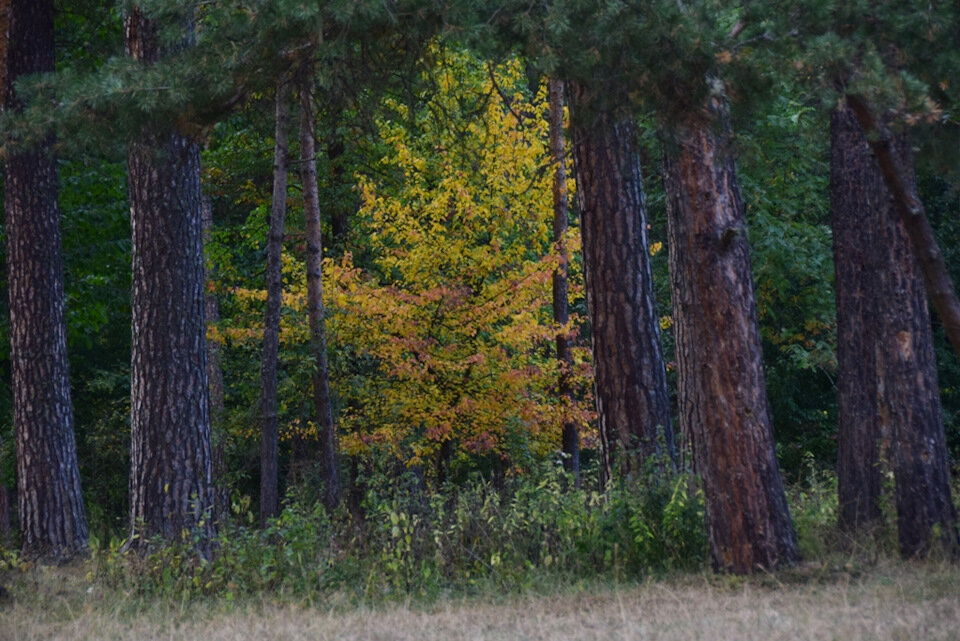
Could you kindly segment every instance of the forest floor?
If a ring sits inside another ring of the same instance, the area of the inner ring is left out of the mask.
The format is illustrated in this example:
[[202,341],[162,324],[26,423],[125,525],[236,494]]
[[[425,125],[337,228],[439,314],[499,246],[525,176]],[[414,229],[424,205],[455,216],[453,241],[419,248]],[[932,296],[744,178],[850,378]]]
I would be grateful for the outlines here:
[[746,578],[692,573],[630,584],[565,586],[536,593],[488,595],[373,605],[327,595],[322,602],[295,600],[276,595],[228,602],[211,598],[187,603],[157,599],[145,600],[90,585],[81,569],[37,569],[29,571],[0,602],[0,640],[188,640],[219,641],[279,639],[305,640],[569,640],[782,640],[806,639],[935,641],[960,639],[960,569],[956,564],[910,563],[883,560],[864,569],[809,565],[796,570]]

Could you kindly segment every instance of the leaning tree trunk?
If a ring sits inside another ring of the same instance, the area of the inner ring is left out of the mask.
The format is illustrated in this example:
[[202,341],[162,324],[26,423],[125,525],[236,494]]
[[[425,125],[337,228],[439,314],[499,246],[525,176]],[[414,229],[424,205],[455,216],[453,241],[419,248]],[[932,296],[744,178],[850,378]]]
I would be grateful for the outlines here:
[[595,113],[589,92],[581,86],[571,85],[570,104],[574,126],[575,155],[588,308],[592,329],[596,390],[604,470],[609,479],[619,449],[624,472],[635,470],[644,458],[662,452],[659,444],[664,442],[668,456],[675,458],[665,366],[663,359],[647,237],[646,213],[638,156],[634,147],[634,129],[629,120],[618,120],[608,113]]
[[268,520],[279,515],[278,466],[278,437],[279,425],[277,405],[277,372],[280,316],[282,301],[282,253],[286,208],[288,167],[288,136],[290,83],[281,81],[276,90],[275,131],[275,148],[272,205],[267,243],[267,303],[264,322],[263,352],[261,366],[261,470],[260,493],[260,525],[264,528]]
[[895,149],[896,145],[888,127],[874,114],[868,101],[861,95],[846,95],[845,99],[865,132],[893,201],[896,210],[911,242],[919,268],[924,278],[928,292],[955,353],[960,357],[960,302],[922,203],[917,194],[911,168],[906,170]]
[[320,444],[319,459],[319,471],[324,485],[323,504],[331,510],[341,502],[341,487],[336,455],[336,435],[332,412],[327,355],[322,287],[322,243],[314,134],[313,67],[310,63],[304,68],[300,89],[300,156],[303,191],[306,240],[306,261],[308,300],[308,312],[312,349],[315,365],[312,381]]
[[[204,277],[199,149],[195,143],[175,132],[144,133],[129,147],[128,166],[132,237],[132,264],[131,472],[130,476],[131,534],[129,547],[144,551],[153,537],[194,543],[201,554],[208,554],[215,531],[213,515],[213,492],[204,309]],[[127,53],[147,66],[162,57],[158,41],[158,25],[133,8],[124,19]]]
[[[209,384],[209,395],[210,413],[215,516],[217,523],[221,523],[230,513],[230,489],[227,482],[226,443],[226,435],[223,423],[225,409],[224,400],[224,385],[222,365],[222,352],[220,343],[216,340],[208,337],[206,342],[207,350],[207,372]],[[213,267],[205,269],[205,319],[208,327],[217,325],[220,320],[219,306],[214,283]],[[204,196],[202,201],[203,239],[205,249],[211,241],[213,229],[213,217],[211,197]]]
[[703,479],[710,549],[715,569],[740,573],[792,563],[800,559],[776,457],[768,407],[746,229],[723,99],[713,96],[708,113],[693,115],[677,128],[677,139],[667,143],[664,165],[670,248],[671,283],[677,344],[679,413],[680,429],[691,436],[696,469]]
[[[553,224],[553,238],[560,262],[552,280],[553,319],[560,329],[556,337],[556,355],[559,365],[558,395],[568,410],[575,401],[570,379],[573,366],[573,358],[568,327],[569,320],[568,303],[568,271],[570,256],[567,244],[568,218],[568,203],[567,178],[563,123],[564,85],[561,80],[552,77],[549,81],[549,134],[551,161],[554,165],[553,190],[554,219]],[[565,469],[574,475],[575,487],[581,487],[579,434],[576,422],[566,416],[562,429],[562,447]]]
[[[4,200],[6,221],[14,427],[17,452],[16,459],[19,525],[24,556],[62,561],[87,550],[88,530],[82,498],[73,423],[67,351],[64,291],[56,168],[52,152],[53,140],[49,138],[31,148],[14,151],[5,158]],[[24,75],[54,70],[54,3],[50,0],[13,0],[7,7],[9,20],[4,83],[4,109],[14,111],[22,109],[13,84]]]
[[[889,456],[895,479],[898,528],[901,552],[906,557],[926,555],[938,527],[942,543],[951,551],[958,550],[956,515],[950,495],[950,481],[928,304],[921,273],[902,220],[897,215],[895,202],[854,113],[845,105],[832,112],[833,145],[832,190],[835,221],[846,216],[847,254],[837,253],[837,261],[847,263],[846,274],[837,269],[837,290],[847,290],[849,300],[838,299],[838,328],[848,312],[841,302],[863,315],[856,320],[870,327],[851,327],[848,335],[838,334],[840,353],[841,456],[838,471],[842,525],[859,526],[857,507],[869,510],[866,515],[879,515],[878,498],[869,492],[879,493],[881,481],[876,449],[878,440],[889,444]],[[844,338],[864,346],[865,353],[857,355],[870,361],[873,379],[856,379],[860,371],[843,365]],[[905,136],[893,140],[890,147],[910,192],[915,192],[911,152]],[[863,407],[844,424],[844,401],[873,400],[872,404]],[[850,386],[858,386],[857,396],[842,395]],[[861,266],[850,265],[851,260],[864,260]]]

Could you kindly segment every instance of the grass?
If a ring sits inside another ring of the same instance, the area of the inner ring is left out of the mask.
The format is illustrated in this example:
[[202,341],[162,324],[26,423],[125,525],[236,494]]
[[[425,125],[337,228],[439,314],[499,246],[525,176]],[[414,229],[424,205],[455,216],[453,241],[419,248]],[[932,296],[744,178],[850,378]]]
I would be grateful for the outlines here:
[[296,599],[275,594],[232,601],[210,598],[187,601],[142,597],[90,583],[84,566],[68,568],[35,568],[18,575],[8,586],[10,596],[0,603],[0,641],[80,640],[197,640],[208,641],[258,639],[325,640],[541,640],[569,639],[638,640],[742,640],[813,639],[930,641],[960,639],[960,568],[948,563],[907,563],[883,558],[868,566],[809,564],[798,569],[746,578],[697,573],[678,574],[634,584],[566,584],[519,594],[486,593],[466,598],[449,595],[427,601],[385,603],[361,601],[334,592],[320,600]]

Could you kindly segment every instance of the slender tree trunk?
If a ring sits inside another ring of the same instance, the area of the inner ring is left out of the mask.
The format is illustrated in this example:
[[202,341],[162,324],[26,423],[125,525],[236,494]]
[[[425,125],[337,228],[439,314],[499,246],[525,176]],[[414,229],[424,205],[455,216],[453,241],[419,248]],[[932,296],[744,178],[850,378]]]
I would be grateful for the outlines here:
[[8,488],[0,482],[0,546],[10,540],[11,533],[10,494]]
[[713,96],[708,114],[695,115],[678,127],[677,140],[668,146],[664,161],[670,248],[671,279],[677,347],[680,430],[691,435],[696,467],[704,482],[709,542],[715,569],[746,574],[757,568],[774,568],[800,559],[776,457],[766,394],[760,341],[743,207],[738,186],[723,100]]
[[[890,463],[895,475],[897,516],[901,552],[905,557],[922,556],[929,552],[937,527],[944,547],[955,553],[958,549],[956,514],[950,495],[950,481],[928,304],[921,273],[902,218],[897,216],[896,203],[854,112],[846,106],[835,109],[832,119],[834,147],[833,188],[835,199],[835,219],[844,213],[856,227],[850,238],[866,261],[860,269],[873,271],[870,275],[843,274],[853,282],[844,284],[838,267],[837,288],[855,289],[864,299],[864,319],[872,326],[868,332],[839,337],[841,353],[845,348],[842,337],[860,343],[873,352],[874,379],[841,381],[840,391],[854,384],[863,387],[873,396],[874,404],[863,408],[856,423],[840,424],[841,456],[838,469],[842,525],[858,526],[857,513],[846,514],[861,506],[880,510],[866,501],[878,499],[854,484],[864,483],[879,492],[880,478],[875,444],[880,440],[890,443]],[[899,168],[907,193],[916,193],[912,158],[906,137],[893,138],[888,150]],[[844,315],[838,293],[838,322]],[[840,370],[841,376],[860,372]]]
[[929,222],[922,202],[917,195],[911,171],[905,169],[895,150],[895,144],[887,126],[875,116],[867,100],[861,96],[847,95],[846,99],[867,137],[894,203],[896,211],[900,216],[912,245],[929,294],[956,354],[960,357],[960,302]]
[[[14,426],[17,450],[18,511],[22,550],[26,557],[63,561],[87,550],[88,530],[82,498],[73,423],[67,350],[64,289],[56,169],[51,137],[32,149],[15,151],[5,158],[4,200],[6,220]],[[14,0],[7,6],[9,20],[4,82],[5,86],[4,109],[21,110],[13,84],[24,75],[54,70],[54,3],[50,0]]]
[[288,136],[290,89],[290,82],[282,82],[277,86],[276,99],[275,149],[272,206],[267,243],[267,304],[264,321],[263,353],[261,367],[261,425],[262,429],[261,450],[260,522],[263,528],[269,519],[279,515],[278,470],[278,442],[277,371],[279,340],[279,326],[282,301],[282,254],[286,208],[288,167]]
[[[132,236],[132,331],[131,406],[130,547],[145,551],[152,537],[195,543],[200,554],[208,554],[214,536],[212,467],[207,370],[200,174],[200,155],[197,145],[178,133],[144,133],[129,148],[128,167]],[[147,66],[161,58],[156,23],[145,18],[136,7],[131,9],[124,20],[127,53]]]
[[[213,480],[214,484],[214,503],[216,522],[221,523],[230,513],[230,489],[227,483],[226,446],[226,436],[223,424],[224,412],[224,388],[221,346],[218,341],[207,338],[207,372],[209,385]],[[205,269],[206,292],[205,297],[205,317],[208,326],[214,326],[220,322],[219,306],[214,284],[213,268]],[[210,242],[213,228],[213,216],[211,199],[205,196],[202,200],[203,240],[205,248]]]
[[831,116],[831,195],[837,320],[839,444],[838,470],[839,526],[850,532],[868,530],[879,524],[882,471],[880,467],[881,431],[879,411],[879,377],[877,353],[882,344],[882,311],[878,305],[882,298],[883,276],[881,258],[885,248],[876,247],[882,236],[875,210],[888,206],[886,192],[855,119],[848,110],[835,110]]
[[617,120],[604,112],[587,121],[591,113],[591,96],[583,87],[571,84],[570,103],[574,125],[575,154],[588,306],[592,328],[596,391],[604,469],[610,479],[616,451],[622,449],[623,473],[635,470],[642,459],[662,451],[658,443],[665,442],[666,454],[675,459],[670,409],[647,238],[646,212],[633,127],[629,120]]
[[[554,165],[553,188],[554,215],[553,234],[555,249],[560,257],[560,263],[553,276],[553,320],[561,329],[556,338],[556,353],[560,371],[557,394],[568,409],[575,402],[570,380],[573,358],[567,325],[569,321],[568,302],[568,269],[570,256],[566,237],[568,229],[568,202],[567,179],[563,122],[564,86],[561,80],[552,77],[549,81],[549,98],[550,102],[549,131],[551,160]],[[576,488],[581,485],[579,435],[576,422],[566,417],[562,427],[562,447],[565,469],[574,475]]]
[[308,299],[308,311],[312,349],[315,361],[315,367],[312,381],[318,428],[320,432],[320,472],[324,487],[323,503],[330,510],[341,502],[341,487],[336,456],[336,435],[332,412],[327,356],[322,285],[322,244],[314,136],[313,67],[311,63],[304,69],[300,89],[300,144],[301,178],[303,185],[304,209],[307,247],[306,261]]

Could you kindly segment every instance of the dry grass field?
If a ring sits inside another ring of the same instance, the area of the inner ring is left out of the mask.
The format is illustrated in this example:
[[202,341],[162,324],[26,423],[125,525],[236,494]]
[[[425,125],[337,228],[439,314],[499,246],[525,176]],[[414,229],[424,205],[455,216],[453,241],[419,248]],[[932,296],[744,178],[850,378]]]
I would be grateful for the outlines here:
[[260,640],[478,640],[648,640],[762,641],[805,639],[934,641],[960,639],[960,569],[956,565],[885,561],[861,570],[808,567],[789,572],[746,579],[698,574],[649,581],[640,585],[560,587],[552,594],[502,595],[441,600],[428,603],[359,604],[329,596],[322,602],[302,602],[276,596],[233,603],[211,600],[188,603],[155,600],[146,602],[89,585],[80,570],[39,569],[30,572],[10,588],[11,595],[0,604],[0,641],[81,640],[188,640],[207,641]]

